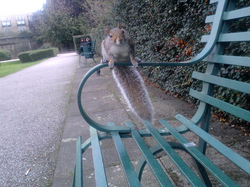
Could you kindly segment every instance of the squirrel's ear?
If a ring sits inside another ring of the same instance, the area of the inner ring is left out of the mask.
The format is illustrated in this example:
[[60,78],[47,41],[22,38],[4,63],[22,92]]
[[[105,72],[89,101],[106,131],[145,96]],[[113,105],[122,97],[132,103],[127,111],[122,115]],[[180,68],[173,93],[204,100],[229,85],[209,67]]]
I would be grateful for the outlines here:
[[110,34],[110,29],[106,27],[105,26],[105,30],[108,35]]
[[116,26],[120,29],[121,29],[121,25],[119,21],[118,24],[118,26]]

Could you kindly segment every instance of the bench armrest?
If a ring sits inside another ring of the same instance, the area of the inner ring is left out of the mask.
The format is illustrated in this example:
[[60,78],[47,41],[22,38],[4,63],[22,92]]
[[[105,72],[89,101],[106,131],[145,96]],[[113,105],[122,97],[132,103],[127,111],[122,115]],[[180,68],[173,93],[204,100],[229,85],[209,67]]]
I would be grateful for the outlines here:
[[113,126],[115,127],[110,126],[102,125],[98,123],[89,117],[85,111],[84,110],[81,103],[82,90],[84,85],[89,77],[98,70],[104,67],[108,66],[108,64],[101,64],[99,65],[98,65],[89,70],[85,75],[82,80],[78,90],[78,97],[77,95],[78,106],[81,114],[88,124],[90,124],[90,125],[98,130],[105,132],[117,132],[117,131],[121,133],[127,133],[131,132],[131,129],[129,127],[123,126]]

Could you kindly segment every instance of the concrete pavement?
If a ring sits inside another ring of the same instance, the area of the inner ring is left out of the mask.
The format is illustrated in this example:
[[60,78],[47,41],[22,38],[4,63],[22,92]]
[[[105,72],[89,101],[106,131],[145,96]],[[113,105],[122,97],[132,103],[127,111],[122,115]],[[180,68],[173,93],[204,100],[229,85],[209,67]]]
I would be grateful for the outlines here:
[[[21,186],[25,187],[34,186],[50,186],[52,182],[62,134],[64,127],[64,123],[68,107],[69,98],[72,90],[72,86],[75,74],[78,56],[73,52],[68,54],[60,54],[56,57],[51,58],[41,63],[4,77],[0,79],[0,170],[0,187],[6,187]],[[30,169],[27,176],[24,175]]]
[[0,61],[0,63],[3,63],[15,61],[20,60],[18,59],[14,59],[10,60]]

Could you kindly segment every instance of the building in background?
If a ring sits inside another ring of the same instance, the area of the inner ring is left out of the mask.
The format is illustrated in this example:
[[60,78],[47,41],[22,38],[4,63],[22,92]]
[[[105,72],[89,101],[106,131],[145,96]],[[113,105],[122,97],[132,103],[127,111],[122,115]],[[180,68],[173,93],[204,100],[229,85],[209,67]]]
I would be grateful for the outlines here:
[[18,53],[25,51],[38,49],[40,47],[35,40],[32,35],[18,35],[23,31],[29,31],[30,29],[30,23],[32,20],[33,13],[29,13],[31,14],[21,14],[1,16],[0,19],[0,50],[7,50],[11,52],[11,56],[13,60],[14,59],[18,57]]
[[9,32],[13,32],[17,33],[24,30],[29,30],[29,21],[33,20],[32,19],[32,13],[28,14],[22,14],[12,15],[4,16],[0,18],[1,20],[0,32],[5,32],[3,33]]

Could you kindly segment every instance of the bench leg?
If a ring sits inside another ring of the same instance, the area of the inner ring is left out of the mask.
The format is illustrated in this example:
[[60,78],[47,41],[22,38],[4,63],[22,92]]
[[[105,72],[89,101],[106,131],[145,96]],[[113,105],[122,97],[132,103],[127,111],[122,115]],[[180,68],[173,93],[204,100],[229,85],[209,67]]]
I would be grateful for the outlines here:
[[198,162],[194,159],[193,159],[197,170],[200,177],[206,185],[208,187],[212,187],[212,184],[208,176],[206,169]]
[[76,162],[74,170],[74,176],[72,186],[73,187],[83,186],[83,177],[82,160],[82,155],[85,150],[91,145],[91,143],[90,139],[86,140],[82,145],[82,139],[80,136],[77,140],[76,145]]
[[96,64],[97,64],[94,58],[94,54],[93,57],[93,59],[95,63]]
[[[195,164],[199,174],[204,183],[209,187],[212,186],[211,182],[208,176],[207,172],[203,166],[198,162],[194,159]],[[210,115],[207,115],[211,113],[211,107],[209,107],[207,111],[207,113],[204,117],[204,118],[201,122],[201,129],[202,129],[207,132],[209,131]],[[207,142],[205,141],[201,138],[199,138],[198,149],[199,151],[205,155],[206,154]]]
[[83,176],[82,161],[82,152],[81,145],[82,139],[80,136],[77,140],[76,147],[76,162],[74,172],[74,174],[73,185],[71,186],[75,187],[73,186],[82,187],[83,185],[83,178],[82,174]]

